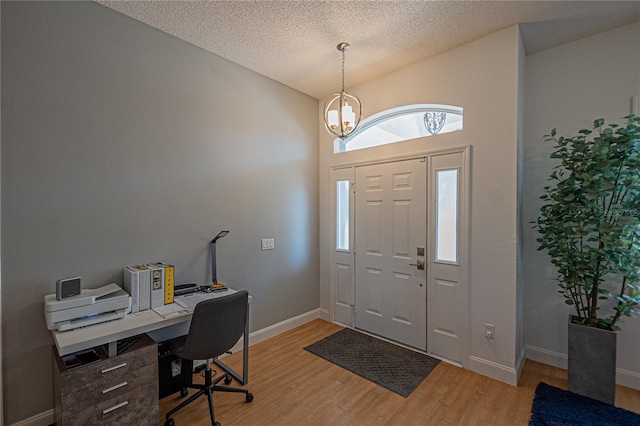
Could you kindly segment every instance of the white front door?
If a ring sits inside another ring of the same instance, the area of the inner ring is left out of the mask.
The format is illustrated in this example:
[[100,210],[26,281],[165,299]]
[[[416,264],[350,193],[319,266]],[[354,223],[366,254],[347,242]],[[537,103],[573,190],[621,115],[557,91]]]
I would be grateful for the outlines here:
[[422,350],[426,350],[427,286],[426,268],[419,269],[418,264],[425,262],[426,240],[426,162],[425,158],[356,167],[355,180],[355,252],[356,287],[355,304],[355,327]]

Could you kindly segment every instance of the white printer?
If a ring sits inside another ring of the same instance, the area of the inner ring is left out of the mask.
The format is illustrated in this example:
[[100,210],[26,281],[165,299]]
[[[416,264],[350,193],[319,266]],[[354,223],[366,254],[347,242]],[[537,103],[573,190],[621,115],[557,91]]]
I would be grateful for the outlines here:
[[48,329],[53,330],[64,331],[122,318],[131,311],[131,296],[117,284],[113,283],[94,289],[83,289],[79,295],[57,300],[55,294],[45,295],[44,302],[45,317]]

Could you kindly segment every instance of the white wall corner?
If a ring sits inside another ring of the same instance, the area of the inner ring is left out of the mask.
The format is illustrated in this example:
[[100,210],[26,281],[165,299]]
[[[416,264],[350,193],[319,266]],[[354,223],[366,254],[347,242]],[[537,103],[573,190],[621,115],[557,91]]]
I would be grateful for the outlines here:
[[519,377],[519,369],[503,365],[498,363],[474,356],[470,356],[469,359],[468,369],[479,374],[504,382],[513,386],[517,386]]
[[640,94],[631,97],[631,113],[637,116],[640,116]]
[[517,360],[515,369],[516,371],[516,387],[520,379],[522,371],[523,370],[526,359],[526,351],[521,349],[519,359]]
[[320,308],[319,310],[320,312],[320,316],[318,317],[329,322],[331,322],[329,309],[326,309]]

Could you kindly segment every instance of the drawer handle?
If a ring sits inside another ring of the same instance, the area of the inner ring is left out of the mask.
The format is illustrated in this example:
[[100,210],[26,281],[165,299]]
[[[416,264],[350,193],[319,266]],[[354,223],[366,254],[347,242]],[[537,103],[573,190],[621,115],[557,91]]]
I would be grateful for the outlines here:
[[118,404],[112,407],[103,410],[103,415],[105,415],[112,411],[125,406],[128,405],[128,401],[124,401],[124,402]]
[[102,370],[102,374],[118,369],[123,367],[127,366],[127,364],[126,362],[115,366]]
[[119,384],[113,386],[109,388],[103,390],[102,393],[105,394],[112,391],[127,385],[128,384],[126,381]]

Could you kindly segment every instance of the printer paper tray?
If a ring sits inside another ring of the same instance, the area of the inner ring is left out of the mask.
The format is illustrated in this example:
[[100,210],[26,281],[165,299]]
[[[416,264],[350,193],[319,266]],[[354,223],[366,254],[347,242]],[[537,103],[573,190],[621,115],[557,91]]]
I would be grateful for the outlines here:
[[115,311],[102,313],[99,315],[65,321],[54,324],[58,331],[66,331],[78,328],[123,318],[127,315],[127,309],[120,309]]

